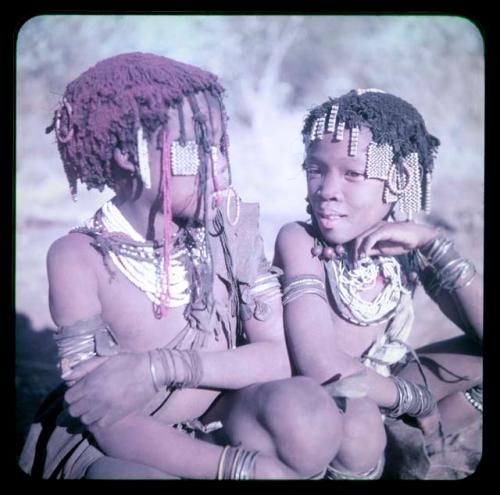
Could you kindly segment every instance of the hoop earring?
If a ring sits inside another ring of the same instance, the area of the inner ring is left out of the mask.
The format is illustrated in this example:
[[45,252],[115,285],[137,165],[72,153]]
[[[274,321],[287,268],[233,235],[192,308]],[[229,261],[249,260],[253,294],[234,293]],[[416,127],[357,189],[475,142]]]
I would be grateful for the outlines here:
[[403,166],[402,170],[405,176],[404,184],[402,187],[398,187],[397,180],[397,174],[396,165],[397,164],[393,163],[388,173],[387,185],[391,193],[395,195],[399,195],[405,192],[410,184],[411,178],[411,173],[407,164],[403,162]]
[[[57,140],[61,143],[66,144],[72,139],[74,134],[74,130],[72,122],[72,108],[68,101],[64,97],[61,102],[60,102],[56,111],[55,126],[55,132]],[[68,117],[68,130],[66,134],[61,133],[61,126],[62,112],[63,108],[66,112]]]
[[[241,201],[232,185],[231,184],[228,188],[226,207],[226,215],[228,222],[232,226],[236,226],[239,220],[240,215]],[[236,214],[233,220],[230,216],[230,211],[231,195],[233,195],[235,199],[236,207]]]

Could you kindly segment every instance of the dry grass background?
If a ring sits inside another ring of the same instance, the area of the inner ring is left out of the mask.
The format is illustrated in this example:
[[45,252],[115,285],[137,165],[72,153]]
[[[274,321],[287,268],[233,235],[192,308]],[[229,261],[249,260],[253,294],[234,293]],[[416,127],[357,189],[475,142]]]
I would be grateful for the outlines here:
[[[17,368],[19,432],[21,436],[34,406],[57,379],[53,371],[53,346],[43,330],[53,328],[47,304],[46,252],[53,241],[89,215],[112,193],[97,193],[80,190],[78,204],[72,204],[53,136],[43,134],[66,84],[102,58],[128,51],[149,51],[206,68],[218,74],[227,91],[226,103],[230,117],[231,154],[234,182],[244,200],[261,203],[261,228],[268,257],[272,258],[274,238],[280,226],[290,220],[305,219],[305,182],[300,167],[303,156],[299,133],[306,109],[332,96],[360,87],[377,87],[400,96],[417,106],[432,133],[442,140],[433,184],[434,212],[428,220],[442,227],[455,242],[463,255],[473,260],[481,274],[483,270],[484,108],[484,59],[482,39],[476,27],[465,18],[442,16],[37,16],[21,27],[17,45],[16,301],[18,317],[16,357]],[[459,330],[446,319],[420,291],[416,298],[417,322],[409,343],[419,345],[459,334]]]

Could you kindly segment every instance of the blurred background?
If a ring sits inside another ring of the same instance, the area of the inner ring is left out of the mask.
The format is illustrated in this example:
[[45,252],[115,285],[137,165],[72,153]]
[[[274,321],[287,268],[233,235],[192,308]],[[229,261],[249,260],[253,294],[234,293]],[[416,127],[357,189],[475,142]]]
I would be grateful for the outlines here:
[[[234,183],[244,201],[260,202],[262,231],[267,255],[272,260],[274,240],[281,225],[292,220],[305,220],[305,178],[301,169],[303,154],[300,131],[306,110],[332,96],[338,96],[354,88],[380,88],[412,103],[422,113],[429,131],[441,140],[433,181],[433,212],[429,219],[454,240],[461,254],[473,261],[482,275],[483,269],[484,113],[484,48],[480,30],[466,18],[447,16],[322,16],[121,15],[49,15],[32,18],[21,27],[17,43],[17,75],[16,266],[16,375],[18,431],[19,443],[40,400],[57,381],[55,353],[49,330],[54,328],[49,312],[45,256],[51,243],[94,212],[112,193],[87,192],[79,186],[79,203],[72,203],[53,134],[45,135],[54,110],[67,84],[99,60],[119,53],[135,51],[151,52],[202,67],[217,74],[227,91],[225,102],[229,115],[230,153]],[[459,334],[460,330],[445,318],[420,289],[416,297],[416,324],[409,343],[415,346]]]

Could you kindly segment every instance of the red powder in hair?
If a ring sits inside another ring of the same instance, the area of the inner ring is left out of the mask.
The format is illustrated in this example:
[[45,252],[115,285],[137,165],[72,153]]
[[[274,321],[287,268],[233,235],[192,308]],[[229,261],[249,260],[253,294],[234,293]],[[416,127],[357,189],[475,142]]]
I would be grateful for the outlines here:
[[168,122],[168,110],[188,95],[203,91],[220,96],[224,92],[215,75],[196,67],[157,55],[145,53],[129,53],[115,56],[99,62],[68,85],[64,96],[72,108],[71,123],[64,119],[62,131],[65,135],[71,130],[66,128],[70,124],[74,132],[73,138],[66,143],[58,142],[59,149],[71,187],[76,185],[76,180],[80,179],[87,187],[102,190],[105,186],[114,187],[111,169],[113,151],[117,147],[126,152],[137,162],[136,132],[139,126],[143,127],[147,140],[151,137],[154,131]]

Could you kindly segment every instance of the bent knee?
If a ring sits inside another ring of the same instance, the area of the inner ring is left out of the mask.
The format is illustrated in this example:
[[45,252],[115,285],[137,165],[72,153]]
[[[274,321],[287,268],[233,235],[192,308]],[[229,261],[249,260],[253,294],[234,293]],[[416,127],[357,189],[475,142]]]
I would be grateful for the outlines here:
[[384,450],[386,443],[386,434],[380,411],[376,403],[370,399],[364,398],[360,399],[352,399],[348,401],[343,423],[344,428],[343,433],[344,439],[354,441],[362,442],[366,448],[372,447],[373,449]]
[[267,389],[263,389],[262,400],[260,404],[259,418],[276,442],[276,447],[283,461],[304,475],[313,475],[322,470],[335,455],[340,447],[342,436],[342,417],[335,403],[316,381],[306,377],[296,377],[269,383]]

